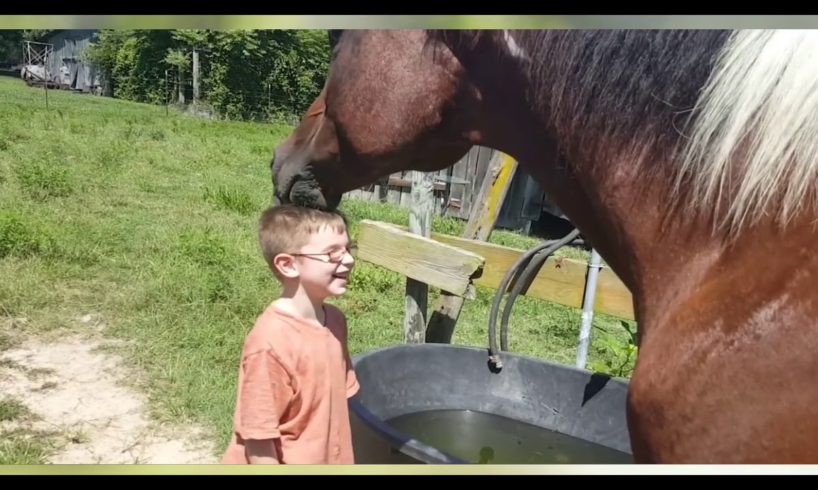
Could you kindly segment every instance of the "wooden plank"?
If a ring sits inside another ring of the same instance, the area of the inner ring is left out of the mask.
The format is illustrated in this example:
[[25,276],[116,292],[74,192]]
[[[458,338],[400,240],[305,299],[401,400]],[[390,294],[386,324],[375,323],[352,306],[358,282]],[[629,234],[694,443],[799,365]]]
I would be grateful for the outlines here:
[[387,202],[399,206],[401,199],[400,193],[401,195],[401,190],[398,188],[389,185],[387,195]]
[[[587,266],[585,262],[573,259],[549,257],[525,295],[538,298],[581,309],[583,299]],[[525,251],[474,240],[470,240],[432,232],[431,239],[470,251],[486,259],[482,274],[473,281],[476,285],[497,289],[503,277],[517,259]],[[594,312],[607,314],[626,319],[635,320],[631,293],[613,271],[605,266],[599,273]]]
[[477,209],[471,213],[463,238],[487,240],[498,218],[518,165],[516,161],[510,156],[496,151],[486,170],[484,179],[474,202]]
[[461,217],[466,217],[471,215],[471,210],[475,195],[479,188],[477,183],[482,181],[482,177],[476,173],[476,165],[477,155],[480,150],[480,146],[473,146],[467,154],[466,165],[466,175],[473,177],[472,184],[465,189],[461,203]]
[[[463,238],[484,241],[488,239],[494,227],[517,167],[517,162],[511,157],[500,152],[495,152],[494,157],[489,163],[469,219],[462,234]],[[443,293],[434,308],[427,327],[426,336],[428,342],[445,343],[450,343],[453,335],[455,326],[464,302],[462,297]]]
[[[434,202],[434,174],[415,171],[412,175],[411,200],[408,231],[426,238],[430,237]],[[425,336],[428,299],[428,284],[412,278],[408,278],[406,284],[404,326],[404,342],[416,344],[425,343]]]
[[[404,189],[402,188],[410,189],[413,184],[413,180],[399,177],[390,177],[388,181],[388,185],[394,187]],[[435,183],[433,187],[435,191],[439,191],[441,192],[446,190],[446,184],[442,183]],[[434,177],[434,174],[431,175]]]
[[358,259],[386,268],[445,291],[459,295],[468,295],[471,291],[470,285],[483,268],[484,259],[475,253],[408,232],[407,228],[371,220],[361,220],[358,238]]
[[[475,164],[476,164],[476,175],[483,176],[487,174],[491,160],[499,155],[502,155],[502,153],[491,148],[485,147],[479,147],[477,152]],[[475,183],[475,194],[479,193],[482,183],[482,179]]]
[[437,174],[437,178],[444,183],[445,189],[439,194],[438,205],[435,212],[439,216],[443,216],[445,211],[444,205],[448,202],[452,189],[452,184],[451,179],[453,170],[452,165],[448,167],[440,170]]
[[[462,206],[463,197],[467,190],[471,184],[464,185],[452,186],[448,198],[449,199],[447,211],[447,216],[464,217]],[[463,179],[467,178],[467,163],[468,153],[467,155],[451,167],[452,172],[451,173],[452,177]],[[475,176],[468,176],[469,179],[473,179]]]
[[387,194],[386,185],[377,185],[373,191],[372,198],[372,202],[386,202],[386,198]]

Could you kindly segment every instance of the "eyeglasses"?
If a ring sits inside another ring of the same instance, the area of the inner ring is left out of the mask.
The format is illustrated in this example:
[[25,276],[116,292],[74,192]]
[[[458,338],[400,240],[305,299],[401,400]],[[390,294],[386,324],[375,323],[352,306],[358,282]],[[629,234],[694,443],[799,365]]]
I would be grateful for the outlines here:
[[318,253],[295,253],[289,254],[295,256],[301,256],[316,259],[326,263],[340,263],[348,252],[353,258],[357,257],[357,245],[352,244],[345,248],[337,249],[328,252]]

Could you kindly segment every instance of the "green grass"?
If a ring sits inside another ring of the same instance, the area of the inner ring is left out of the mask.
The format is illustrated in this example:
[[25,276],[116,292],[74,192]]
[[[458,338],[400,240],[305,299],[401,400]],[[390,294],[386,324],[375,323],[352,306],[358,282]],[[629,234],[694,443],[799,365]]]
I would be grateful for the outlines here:
[[0,353],[13,347],[16,345],[15,339],[10,335],[4,332],[0,332]]
[[51,432],[37,431],[26,429],[19,429],[15,430],[0,431],[0,465],[39,465],[46,464],[48,455],[52,453],[55,448],[55,442],[59,436],[59,433]]
[[[56,434],[37,431],[24,427],[15,427],[17,428],[0,430],[0,465],[17,464],[44,464],[47,456],[53,448]],[[26,405],[13,398],[5,397],[0,399],[0,421],[6,426],[11,422],[19,424],[36,418]]]
[[[13,279],[0,282],[0,325],[11,325],[14,318],[28,319],[15,327],[15,334],[88,328],[76,319],[92,313],[106,323],[108,334],[130,340],[126,355],[147,377],[139,381],[149,393],[154,416],[175,421],[195,421],[207,425],[224,444],[232,423],[238,357],[244,336],[258,314],[279,290],[258,252],[255,230],[257,216],[271,200],[269,161],[274,145],[290,131],[290,126],[203,120],[138,103],[51,91],[46,111],[42,90],[28,88],[18,80],[0,77],[0,277]],[[334,301],[346,311],[350,326],[350,350],[354,354],[401,341],[404,281],[398,274],[361,262],[353,273],[349,294]],[[515,306],[509,332],[511,350],[573,365],[581,312],[535,299],[520,298]],[[629,335],[617,319],[596,315],[590,359],[593,368],[627,376],[633,361],[627,359]],[[455,332],[455,343],[486,347],[487,315],[493,291],[479,289],[477,299],[467,302]],[[341,207],[350,218],[353,237],[360,219],[368,218],[406,225],[409,211],[384,204],[345,200]],[[490,241],[523,249],[536,243],[535,239],[498,229]],[[434,231],[458,235],[465,224],[460,220],[435,218]],[[559,255],[584,258],[586,253],[564,248]],[[431,305],[439,292],[432,290]],[[33,445],[26,454],[37,455]]]
[[6,397],[7,398],[0,399],[0,422],[17,420],[30,415],[31,413],[27,407],[19,401],[15,399]]

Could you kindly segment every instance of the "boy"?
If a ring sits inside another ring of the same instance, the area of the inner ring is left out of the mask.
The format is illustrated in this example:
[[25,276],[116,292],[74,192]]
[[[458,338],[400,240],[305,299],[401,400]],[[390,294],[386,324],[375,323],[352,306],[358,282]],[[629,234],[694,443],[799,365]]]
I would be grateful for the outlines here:
[[259,221],[259,239],[264,258],[282,286],[282,293],[257,319],[243,346],[234,423],[234,433],[222,460],[224,464],[354,464],[347,401],[359,388],[347,348],[347,328],[344,314],[337,308],[324,303],[325,298],[342,295],[346,291],[349,273],[354,264],[345,219],[341,214],[283,204],[266,210]]

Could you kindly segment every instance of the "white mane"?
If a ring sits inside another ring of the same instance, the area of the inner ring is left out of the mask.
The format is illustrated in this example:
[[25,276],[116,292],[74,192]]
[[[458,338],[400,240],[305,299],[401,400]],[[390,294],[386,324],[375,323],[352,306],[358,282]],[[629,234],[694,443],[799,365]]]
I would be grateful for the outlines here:
[[[818,170],[818,30],[748,30],[735,32],[727,42],[693,112],[694,126],[682,154],[683,160],[676,191],[683,179],[689,179],[691,195],[681,196],[692,206],[716,206],[716,211],[724,211],[724,220],[718,223],[736,231],[772,212],[784,223],[807,204],[804,199],[812,196]],[[719,200],[728,196],[729,209],[718,210]]]

